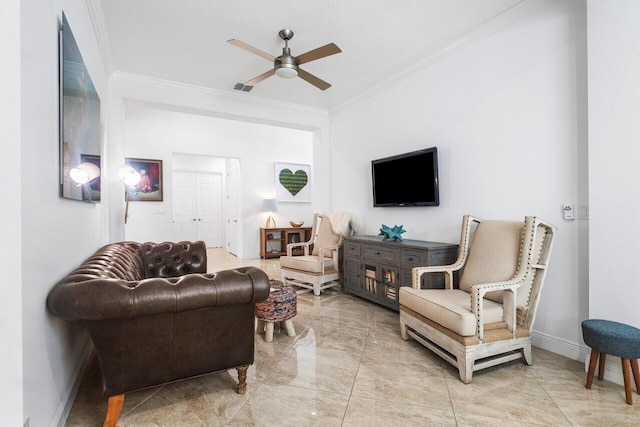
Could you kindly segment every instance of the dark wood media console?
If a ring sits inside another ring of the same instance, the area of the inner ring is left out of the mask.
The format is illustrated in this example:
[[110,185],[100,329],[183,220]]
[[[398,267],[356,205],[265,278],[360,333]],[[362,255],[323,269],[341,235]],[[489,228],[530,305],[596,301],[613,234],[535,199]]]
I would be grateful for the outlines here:
[[[412,267],[453,264],[457,257],[458,245],[454,244],[405,239],[401,241],[389,240],[383,241],[381,236],[357,236],[345,237],[344,244],[343,275],[343,288],[346,293],[353,294],[397,311],[399,310],[398,297],[400,286],[411,286],[412,280]],[[444,276],[440,274],[425,274],[422,278],[422,288],[444,288]]]

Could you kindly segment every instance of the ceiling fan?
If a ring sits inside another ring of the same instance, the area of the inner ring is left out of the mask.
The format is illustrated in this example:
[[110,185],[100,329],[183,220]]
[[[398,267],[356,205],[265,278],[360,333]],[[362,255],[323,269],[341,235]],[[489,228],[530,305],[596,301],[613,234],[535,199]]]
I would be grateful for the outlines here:
[[284,40],[285,44],[282,55],[275,57],[261,50],[235,39],[227,40],[233,45],[239,47],[273,62],[273,68],[267,72],[263,73],[244,83],[237,83],[234,88],[235,90],[249,91],[258,83],[275,74],[283,78],[292,78],[299,77],[311,84],[324,91],[332,86],[330,84],[300,68],[299,65],[341,52],[341,49],[333,43],[330,43],[297,56],[291,55],[288,45],[288,41],[291,40],[294,34],[291,30],[284,29],[279,32],[280,38]]

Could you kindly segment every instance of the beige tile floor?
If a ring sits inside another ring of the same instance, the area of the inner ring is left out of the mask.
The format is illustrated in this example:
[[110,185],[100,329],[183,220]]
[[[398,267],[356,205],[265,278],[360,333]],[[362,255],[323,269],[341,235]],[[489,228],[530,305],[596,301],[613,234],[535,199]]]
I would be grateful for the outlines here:
[[[622,386],[595,380],[592,390],[585,390],[584,364],[534,347],[534,365],[528,368],[519,361],[475,373],[472,384],[466,385],[459,381],[457,371],[414,341],[405,342],[399,336],[397,313],[335,290],[327,290],[318,298],[307,292],[298,295],[298,315],[293,319],[297,335],[289,338],[285,332],[276,332],[271,343],[264,342],[263,336],[256,335],[256,361],[249,370],[247,395],[242,396],[235,393],[236,371],[232,370],[127,394],[118,426],[308,426],[608,426],[640,426],[640,396],[634,393],[635,405],[626,405]],[[106,398],[102,395],[99,368],[93,360],[84,378],[65,426],[100,426],[106,411]],[[209,250],[209,272],[251,264],[261,267],[273,278],[279,278],[279,261],[240,260],[220,250]]]

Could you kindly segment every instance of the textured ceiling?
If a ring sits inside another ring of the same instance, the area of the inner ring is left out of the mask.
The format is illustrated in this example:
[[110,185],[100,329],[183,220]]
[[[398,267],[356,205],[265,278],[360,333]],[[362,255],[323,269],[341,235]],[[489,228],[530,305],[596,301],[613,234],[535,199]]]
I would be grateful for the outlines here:
[[[264,98],[321,108],[333,108],[364,92],[370,88],[433,56],[482,27],[486,27],[528,0],[251,0],[100,0],[115,70],[237,93],[241,96]],[[273,65],[268,60],[231,45],[226,41],[235,38],[275,56],[281,55],[283,44],[277,32],[285,27],[296,33],[289,44],[293,55],[298,55],[331,42],[336,43],[343,52],[305,64],[300,67],[333,85],[327,91],[321,91],[299,78],[288,80],[273,76],[260,83],[248,94],[232,90],[236,82],[244,82],[270,69]]]

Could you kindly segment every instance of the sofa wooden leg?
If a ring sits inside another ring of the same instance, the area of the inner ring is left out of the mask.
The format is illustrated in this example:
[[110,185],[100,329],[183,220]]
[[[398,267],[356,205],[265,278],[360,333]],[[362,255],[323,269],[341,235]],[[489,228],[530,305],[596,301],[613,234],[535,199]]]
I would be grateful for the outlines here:
[[120,416],[124,401],[125,394],[118,395],[109,397],[108,402],[108,407],[106,416],[102,427],[115,427],[118,420]]
[[236,369],[238,373],[238,394],[244,395],[246,392],[246,385],[247,371],[249,366],[245,365],[237,368]]
[[586,389],[591,389],[595,372],[596,367],[599,355],[598,351],[594,349],[591,350],[590,360],[587,378],[586,385]]

